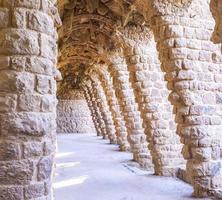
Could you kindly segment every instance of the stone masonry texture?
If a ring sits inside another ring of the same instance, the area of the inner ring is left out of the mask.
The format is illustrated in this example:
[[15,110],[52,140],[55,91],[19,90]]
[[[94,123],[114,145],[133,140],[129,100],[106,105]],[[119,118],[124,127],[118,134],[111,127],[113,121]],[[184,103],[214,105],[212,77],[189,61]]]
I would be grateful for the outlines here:
[[222,199],[222,34],[222,0],[102,0],[0,0],[0,200],[53,200],[52,180],[53,182],[54,158],[56,150],[56,133],[94,133],[113,144],[119,145],[119,151],[130,151],[135,162],[144,170],[149,170],[158,176],[177,176],[188,182],[194,188],[194,197],[206,197]]

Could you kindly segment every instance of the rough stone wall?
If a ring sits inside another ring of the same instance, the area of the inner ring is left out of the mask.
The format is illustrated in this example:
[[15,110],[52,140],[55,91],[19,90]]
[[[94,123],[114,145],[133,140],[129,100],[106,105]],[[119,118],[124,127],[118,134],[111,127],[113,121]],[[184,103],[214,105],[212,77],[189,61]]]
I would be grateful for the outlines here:
[[64,93],[62,97],[60,95],[59,100],[57,107],[57,133],[96,133],[95,128],[90,111],[82,90],[73,89],[68,92]]
[[92,134],[95,133],[95,129],[91,116],[91,114],[86,101],[85,99],[81,100],[59,100],[57,107],[57,133],[88,133]]
[[12,1],[4,0],[0,2],[0,200],[13,200],[52,199],[51,186],[51,182],[55,149],[56,133],[56,83],[54,79],[54,74],[57,57],[57,36],[54,24],[56,9],[51,1],[41,0],[29,1],[31,0],[16,0]]

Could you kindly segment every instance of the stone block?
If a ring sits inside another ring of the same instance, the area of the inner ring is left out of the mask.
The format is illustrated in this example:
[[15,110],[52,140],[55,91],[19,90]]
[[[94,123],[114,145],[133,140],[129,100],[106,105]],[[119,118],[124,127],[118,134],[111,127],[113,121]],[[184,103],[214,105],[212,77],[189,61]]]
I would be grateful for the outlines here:
[[179,80],[191,80],[195,79],[195,73],[191,70],[180,70],[177,77]]
[[41,94],[47,94],[49,93],[50,85],[49,86],[50,82],[49,82],[50,80],[48,76],[37,75],[37,83],[36,88],[37,92],[39,92]]
[[51,174],[53,166],[53,158],[51,157],[44,157],[39,161],[38,166],[38,173],[37,175],[38,181],[42,181],[50,178],[51,176]]
[[44,34],[41,34],[41,56],[54,60],[58,53],[57,51],[57,47],[56,40],[52,37],[48,36]]
[[168,37],[183,37],[183,27],[181,26],[174,25],[174,26],[172,25],[168,27],[165,31],[165,36]]
[[32,113],[34,112],[27,113],[23,112],[25,113],[12,113],[7,115],[3,115],[5,116],[1,118],[1,127],[0,125],[2,135],[8,135],[6,136],[12,135],[22,137],[32,136],[33,137],[39,137],[44,136],[51,133],[56,130],[55,118],[55,114],[54,114]]
[[15,8],[13,14],[12,19],[12,23],[13,27],[18,28],[26,28],[26,10],[21,8]]
[[53,68],[55,68],[51,60],[41,57],[30,57],[32,58],[27,58],[26,66],[26,70],[31,72],[45,75],[52,75],[53,73]]
[[40,110],[41,101],[41,97],[40,95],[36,95],[28,94],[30,95],[23,94],[19,96],[19,101],[18,105],[20,110],[22,111],[39,112]]
[[20,148],[19,144],[15,143],[7,142],[3,142],[5,143],[0,143],[0,161],[4,161],[17,160],[20,158]]
[[15,56],[11,57],[11,67],[13,70],[20,71],[24,71],[25,69],[26,61],[26,57],[22,56]]
[[33,177],[34,171],[34,167],[33,162],[27,160],[23,160],[21,161],[5,162],[1,162],[0,165],[0,184],[7,185],[18,185],[29,184],[31,181]]
[[0,76],[0,91],[3,92],[13,92],[17,90],[16,83],[17,74],[16,72],[4,70],[5,71],[1,71]]
[[41,111],[44,112],[52,112],[54,111],[57,104],[57,101],[55,97],[51,95],[45,95],[42,97],[41,106]]
[[199,60],[201,61],[212,62],[212,52],[206,51],[200,51],[199,54]]
[[8,186],[4,187],[0,187],[0,200],[24,200],[23,189],[22,187],[14,186],[15,187],[11,186],[6,187]]
[[10,112],[15,111],[17,104],[17,95],[13,94],[10,94],[0,93],[0,112]]
[[38,184],[33,184],[25,187],[24,192],[25,200],[35,199],[40,197],[44,196],[45,190],[45,188],[44,183],[36,183]]
[[34,74],[28,73],[17,73],[17,74],[16,78],[15,83],[17,90],[18,91],[24,93],[24,92],[31,93],[34,91],[35,79]]
[[38,34],[32,31],[27,30],[23,29],[5,29],[0,31],[0,53],[3,54],[25,54],[38,55],[39,53]]
[[201,148],[197,147],[199,148],[191,148],[192,156],[192,158],[200,161],[209,161],[211,158],[212,151],[210,147],[206,148]]
[[51,35],[53,35],[54,31],[54,23],[52,18],[48,15],[43,13],[39,11],[35,11],[33,12],[29,12],[28,15],[28,28],[44,33]]
[[33,9],[39,9],[40,7],[41,0],[34,0],[36,1],[30,0],[15,0],[15,5],[18,7],[23,7]]
[[0,56],[0,70],[2,70],[7,69],[10,65],[10,58],[7,56]]
[[6,8],[0,8],[0,28],[4,28],[8,26],[9,20],[9,10]]
[[43,153],[43,144],[41,143],[33,142],[31,143],[25,143],[23,146],[23,157],[26,159],[30,158],[37,157],[41,156]]
[[187,49],[185,48],[175,48],[171,49],[170,55],[170,59],[183,59],[187,57]]

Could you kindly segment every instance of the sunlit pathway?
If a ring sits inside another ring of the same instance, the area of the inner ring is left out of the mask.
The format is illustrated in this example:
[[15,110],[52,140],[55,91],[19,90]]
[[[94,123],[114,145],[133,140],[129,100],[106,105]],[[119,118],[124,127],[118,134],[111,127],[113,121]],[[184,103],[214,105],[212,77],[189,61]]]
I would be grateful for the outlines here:
[[54,185],[55,191],[55,196],[56,200],[191,200],[192,188],[187,184],[176,179],[159,177],[154,176],[133,167],[129,167],[129,160],[132,158],[130,153],[119,152],[117,145],[109,145],[107,141],[101,139],[93,135],[58,135],[58,147],[59,151],[56,158],[57,162],[56,176]]

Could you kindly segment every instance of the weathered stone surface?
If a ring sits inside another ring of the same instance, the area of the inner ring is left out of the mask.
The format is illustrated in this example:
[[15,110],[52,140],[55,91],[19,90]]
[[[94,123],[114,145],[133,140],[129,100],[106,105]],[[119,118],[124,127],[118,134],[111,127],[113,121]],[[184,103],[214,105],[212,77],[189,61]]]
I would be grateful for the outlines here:
[[18,29],[13,29],[15,30],[9,29],[5,29],[7,30],[1,30],[0,33],[0,53],[4,55],[5,54],[31,54],[38,55],[39,51],[38,37],[37,33],[28,30]]
[[43,155],[43,145],[44,144],[40,143],[35,142],[37,143],[31,142],[33,143],[25,143],[23,146],[23,157],[26,159],[34,157],[38,157],[42,155]]
[[11,187],[1,187],[0,190],[0,200],[24,200],[23,189],[22,187],[13,187],[9,186]]
[[5,142],[4,143],[0,143],[0,161],[4,161],[17,160],[19,159],[21,154],[20,149],[20,148],[19,144],[15,143],[11,143]]
[[50,178],[51,176],[52,169],[53,165],[53,158],[51,157],[44,157],[39,161],[38,166],[38,172],[37,177],[39,181],[42,181]]
[[0,169],[0,184],[3,185],[18,185],[29,184],[31,181],[34,174],[34,163],[30,161],[26,160],[23,160],[21,161],[5,162],[1,162]]
[[[55,65],[57,57],[56,53],[57,49],[54,21],[55,15],[59,19],[58,12],[52,13],[52,10],[57,11],[54,5],[55,2],[50,1],[47,11],[40,8],[43,6],[42,0],[10,0],[4,1],[0,0],[0,200],[29,200],[34,199],[51,200],[52,196],[48,194],[45,189],[45,183],[51,187],[51,178],[52,169],[48,170],[49,167],[44,167],[44,155],[51,155],[55,153],[56,115],[56,90],[54,77]],[[42,47],[51,49],[49,45],[53,46],[53,51],[48,51],[41,56]],[[38,176],[44,178],[45,182],[38,182]],[[51,144],[46,149],[45,144]],[[51,157],[51,169],[53,160]],[[38,164],[42,161],[41,165]],[[42,37],[44,41],[41,41]]]
[[[194,189],[194,195],[199,197],[212,196],[221,196],[222,187],[221,174],[222,132],[221,108],[222,98],[222,60],[221,47],[222,37],[222,4],[221,0],[145,1],[130,1],[86,0],[72,1],[52,0],[0,0],[0,191],[0,200],[10,200],[53,199],[46,189],[50,191],[53,159],[55,153],[56,113],[56,81],[61,81],[58,85],[58,97],[63,97],[59,103],[57,116],[58,132],[94,132],[93,122],[98,135],[120,145],[120,150],[127,150],[130,145],[135,160],[143,167],[152,168],[152,161],[157,175],[175,175],[178,167],[184,163],[180,153],[183,144],[182,154],[187,161],[185,177],[190,181]],[[84,90],[86,101],[68,98],[71,90]],[[63,20],[63,26],[57,33],[55,27],[62,24],[55,4],[59,6],[60,14]],[[57,42],[59,36],[59,73],[56,68],[58,52]],[[92,116],[91,120],[89,110]]]
[[4,28],[8,26],[9,20],[9,10],[6,8],[0,8],[0,28]]
[[86,99],[77,99],[73,98],[69,100],[59,100],[59,102],[57,106],[57,132],[60,133],[95,133],[95,129],[92,120],[90,112],[87,104],[85,100]]
[[30,28],[30,29],[42,32],[46,34],[53,34],[54,28],[54,24],[53,19],[46,14],[43,13],[38,11],[36,11],[28,13],[28,28]]
[[17,103],[17,95],[11,94],[1,93],[0,96],[0,112],[7,112],[14,111],[16,109]]
[[1,132],[4,136],[9,135],[18,134],[18,136],[34,136],[39,137],[44,136],[51,132],[53,130],[55,130],[55,124],[54,119],[55,121],[55,115],[46,114],[30,113],[25,113],[21,114],[17,114],[11,115],[6,116],[8,117],[2,118],[1,127]]
[[27,199],[38,198],[44,196],[45,190],[44,183],[37,183],[39,184],[34,184],[29,186],[25,188],[25,192],[24,193],[25,199],[29,200]]

